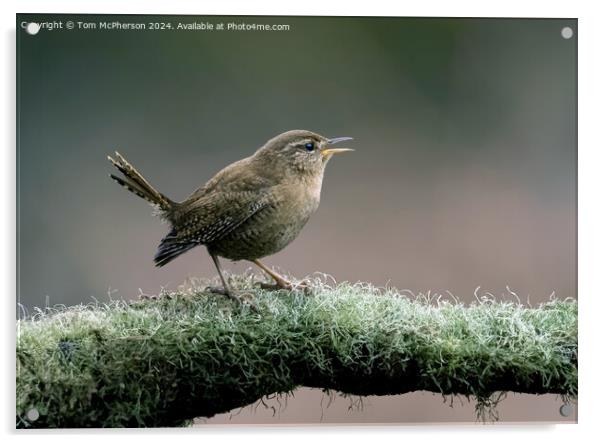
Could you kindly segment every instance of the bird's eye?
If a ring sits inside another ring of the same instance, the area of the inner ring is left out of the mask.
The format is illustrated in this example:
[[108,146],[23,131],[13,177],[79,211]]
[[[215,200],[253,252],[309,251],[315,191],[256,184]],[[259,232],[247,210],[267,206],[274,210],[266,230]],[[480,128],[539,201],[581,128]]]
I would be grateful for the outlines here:
[[315,148],[314,143],[310,142],[304,145],[307,151],[311,151],[310,152],[314,150]]

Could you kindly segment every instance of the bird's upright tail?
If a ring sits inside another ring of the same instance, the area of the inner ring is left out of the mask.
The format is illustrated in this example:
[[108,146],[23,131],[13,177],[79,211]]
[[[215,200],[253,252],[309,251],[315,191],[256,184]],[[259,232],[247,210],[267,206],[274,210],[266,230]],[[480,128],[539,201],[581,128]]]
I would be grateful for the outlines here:
[[110,177],[129,191],[146,200],[154,206],[163,214],[169,214],[175,205],[175,202],[166,197],[155,189],[130,163],[117,152],[115,152],[115,159],[108,155],[108,160],[123,174],[124,178],[111,174]]

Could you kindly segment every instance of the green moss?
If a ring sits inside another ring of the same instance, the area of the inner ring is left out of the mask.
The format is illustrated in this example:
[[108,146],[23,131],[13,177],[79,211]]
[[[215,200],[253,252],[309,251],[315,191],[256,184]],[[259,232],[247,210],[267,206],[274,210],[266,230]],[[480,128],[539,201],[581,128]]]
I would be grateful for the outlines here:
[[[300,385],[360,395],[400,394],[418,390],[475,397],[479,414],[494,411],[499,394],[508,391],[539,394],[555,393],[571,399],[577,397],[577,302],[552,300],[533,309],[511,302],[480,299],[469,305],[420,297],[408,297],[393,290],[378,290],[369,285],[344,283],[331,287],[315,279],[313,294],[263,291],[252,287],[253,277],[233,276],[235,285],[253,294],[258,312],[236,305],[226,298],[204,293],[201,289],[166,293],[160,299],[130,303],[124,301],[44,310],[18,323],[17,362],[17,427],[122,427],[186,425],[194,417],[207,417],[252,403],[267,394],[290,392]],[[25,414],[35,407],[41,416],[33,422]]]

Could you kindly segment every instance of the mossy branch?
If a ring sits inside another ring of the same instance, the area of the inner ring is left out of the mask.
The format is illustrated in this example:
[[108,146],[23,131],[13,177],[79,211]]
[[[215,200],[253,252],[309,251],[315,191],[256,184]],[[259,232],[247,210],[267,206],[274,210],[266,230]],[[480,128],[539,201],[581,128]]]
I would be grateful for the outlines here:
[[[478,407],[490,406],[497,393],[509,391],[538,394],[555,393],[572,399],[577,397],[577,302],[552,300],[531,309],[515,302],[479,298],[468,306],[451,300],[404,296],[393,290],[377,290],[368,285],[339,284],[331,288],[316,279],[313,294],[253,290],[249,276],[235,276],[234,285],[253,293],[259,312],[236,305],[224,298],[194,290],[166,293],[160,299],[130,303],[122,301],[41,311],[18,323],[17,364],[17,427],[92,427],[173,426],[185,424],[194,417],[207,417],[252,403],[267,394],[289,392],[302,385],[360,395],[401,394],[419,390],[476,397]],[[33,421],[27,414],[35,408],[40,416]]]

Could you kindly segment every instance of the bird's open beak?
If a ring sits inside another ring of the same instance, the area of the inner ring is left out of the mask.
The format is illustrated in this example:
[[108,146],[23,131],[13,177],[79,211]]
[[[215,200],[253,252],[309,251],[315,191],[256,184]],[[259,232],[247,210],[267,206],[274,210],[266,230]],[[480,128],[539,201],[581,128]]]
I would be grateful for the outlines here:
[[[322,156],[329,156],[340,153],[346,152],[353,151],[353,149],[345,148],[332,148],[328,149],[323,149],[321,152]],[[354,139],[351,137],[336,137],[338,138],[333,138],[328,140],[328,145],[334,144],[345,141],[352,140]]]

